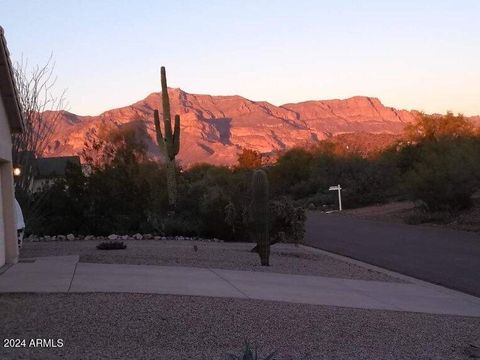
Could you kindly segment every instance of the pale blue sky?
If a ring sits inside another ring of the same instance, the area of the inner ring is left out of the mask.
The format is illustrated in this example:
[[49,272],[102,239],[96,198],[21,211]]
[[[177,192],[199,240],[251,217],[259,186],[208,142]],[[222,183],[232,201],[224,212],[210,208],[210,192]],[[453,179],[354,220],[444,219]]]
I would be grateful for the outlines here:
[[442,0],[390,1],[385,0],[291,1],[258,0],[190,1],[106,1],[0,0],[0,23],[4,28],[13,60],[19,59],[22,54],[32,63],[44,63],[53,51],[59,88],[66,88],[70,111],[84,115],[93,115],[112,108],[128,105],[159,89],[159,66],[166,65],[170,86],[179,87],[188,92],[218,95],[238,94],[253,100],[265,100],[277,105],[305,100],[339,98],[361,95],[378,97],[385,105],[434,112],[450,110],[467,114],[480,114],[480,0]]

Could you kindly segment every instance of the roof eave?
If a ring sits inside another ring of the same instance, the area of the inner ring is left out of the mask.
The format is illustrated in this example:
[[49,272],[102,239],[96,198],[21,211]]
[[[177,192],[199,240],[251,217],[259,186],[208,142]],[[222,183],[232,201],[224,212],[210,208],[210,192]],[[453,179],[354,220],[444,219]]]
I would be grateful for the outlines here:
[[12,132],[22,132],[25,127],[23,115],[15,82],[13,71],[13,67],[11,63],[3,28],[0,25],[0,88],[1,96]]

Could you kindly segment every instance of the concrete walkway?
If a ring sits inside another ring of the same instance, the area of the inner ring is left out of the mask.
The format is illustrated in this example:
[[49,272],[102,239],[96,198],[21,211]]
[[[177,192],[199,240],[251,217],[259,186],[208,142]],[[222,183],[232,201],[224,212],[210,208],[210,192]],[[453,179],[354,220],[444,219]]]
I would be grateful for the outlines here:
[[40,257],[33,262],[15,264],[0,276],[0,292],[120,292],[188,295],[255,299],[358,308],[471,316],[480,317],[480,298],[475,297],[429,284],[421,283],[399,283],[331,278],[325,277],[258,272],[171,266],[103,264],[78,263],[79,256]]

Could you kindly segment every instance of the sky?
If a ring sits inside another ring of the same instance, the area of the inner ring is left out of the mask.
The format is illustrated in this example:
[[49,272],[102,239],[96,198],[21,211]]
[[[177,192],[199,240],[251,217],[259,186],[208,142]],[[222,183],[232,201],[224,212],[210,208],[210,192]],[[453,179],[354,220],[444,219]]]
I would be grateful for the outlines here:
[[44,64],[52,54],[55,61],[56,92],[67,89],[68,110],[79,115],[95,115],[113,108],[129,105],[160,89],[159,73],[161,65],[166,65],[169,85],[193,93],[217,95],[240,95],[253,100],[265,100],[277,105],[299,101],[344,98],[359,95],[378,97],[385,105],[403,109],[442,113],[448,110],[469,115],[480,114],[480,0],[401,0],[396,1],[374,0],[301,1],[256,0],[110,1],[0,0],[0,25],[4,28],[12,60],[28,59],[30,64]]

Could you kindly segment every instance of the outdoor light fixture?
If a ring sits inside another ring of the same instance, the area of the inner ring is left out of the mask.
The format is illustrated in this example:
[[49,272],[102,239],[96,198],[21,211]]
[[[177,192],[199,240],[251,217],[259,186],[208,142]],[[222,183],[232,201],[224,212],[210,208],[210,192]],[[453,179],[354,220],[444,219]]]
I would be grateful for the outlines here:
[[19,167],[14,167],[13,170],[13,175],[16,176],[20,176],[21,174],[21,168]]

